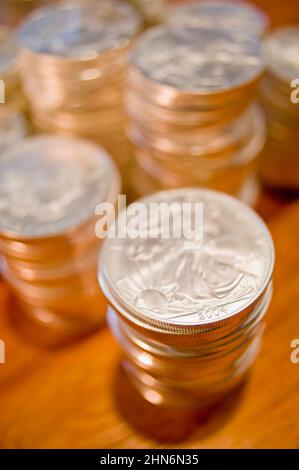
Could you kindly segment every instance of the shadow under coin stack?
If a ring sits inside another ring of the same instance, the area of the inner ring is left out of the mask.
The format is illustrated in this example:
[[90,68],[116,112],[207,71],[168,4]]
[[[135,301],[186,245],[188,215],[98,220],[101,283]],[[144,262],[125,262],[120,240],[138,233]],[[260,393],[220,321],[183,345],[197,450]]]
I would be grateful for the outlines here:
[[266,33],[269,27],[269,20],[266,14],[257,7],[245,1],[214,0],[200,1],[194,2],[188,2],[182,5],[176,6],[170,9],[167,21],[168,23],[177,27],[186,26],[226,29],[232,31],[252,34],[261,37]]
[[64,2],[37,10],[27,20],[19,30],[18,39],[20,47],[21,71],[24,89],[28,97],[37,129],[50,132],[75,135],[92,139],[104,147],[119,164],[124,173],[129,159],[129,146],[124,131],[125,113],[123,107],[123,86],[127,63],[127,55],[132,41],[139,29],[141,21],[137,12],[124,2],[98,0],[85,0],[77,2]]
[[[147,207],[140,222],[144,230],[144,239],[133,239],[129,237],[108,238],[104,243],[100,259],[99,281],[110,305],[108,313],[109,324],[125,355],[123,365],[132,381],[145,399],[155,404],[179,407],[202,407],[210,404],[240,384],[258,354],[264,327],[264,317],[271,299],[271,282],[274,259],[273,243],[270,235],[262,220],[249,208],[233,197],[215,191],[195,189],[180,189],[161,192],[138,201]],[[181,238],[169,238],[165,236],[170,227],[182,227],[182,214],[186,203],[192,206],[192,215],[197,203],[203,204],[203,240],[199,236],[199,228],[185,236],[184,230]],[[164,218],[160,224],[153,218],[149,218],[151,203],[169,205],[175,204],[171,219]],[[132,220],[128,206],[127,214],[123,211],[118,218],[118,233],[125,233]],[[150,239],[152,233],[159,235]]]
[[3,256],[3,274],[21,308],[20,316],[30,324],[49,341],[58,341],[87,332],[97,327],[103,322],[106,305],[97,283],[97,267],[98,253],[101,242],[101,234],[96,235],[95,228],[96,220],[95,209],[98,204],[105,201],[115,204],[119,190],[119,177],[115,165],[103,149],[87,141],[75,138],[48,136],[41,136],[27,139],[9,149],[0,162],[0,217],[1,221],[0,242],[0,251]]
[[[299,35],[299,25],[278,29],[266,38],[264,45],[268,67],[268,72],[261,84],[260,91],[260,97],[266,113],[268,129],[268,139],[261,158],[261,174],[263,182],[271,188],[292,191],[299,191],[299,164],[298,151],[299,129]],[[296,83],[291,87],[292,82],[297,79]],[[292,101],[292,91],[295,97]]]
[[258,192],[255,176],[256,160],[264,144],[265,136],[264,118],[259,108],[252,103],[255,95],[257,84],[264,70],[263,54],[257,38],[237,32],[210,29],[166,26],[154,28],[143,35],[136,44],[131,53],[126,100],[127,111],[130,117],[128,134],[135,147],[136,165],[133,179],[137,196],[163,189],[192,186],[214,188],[237,196],[254,205]]
[[27,133],[27,127],[26,120],[23,114],[25,107],[25,99],[20,87],[19,74],[19,70],[17,54],[17,46],[14,31],[8,27],[0,26],[0,115],[0,161],[4,150],[15,142],[25,137]]

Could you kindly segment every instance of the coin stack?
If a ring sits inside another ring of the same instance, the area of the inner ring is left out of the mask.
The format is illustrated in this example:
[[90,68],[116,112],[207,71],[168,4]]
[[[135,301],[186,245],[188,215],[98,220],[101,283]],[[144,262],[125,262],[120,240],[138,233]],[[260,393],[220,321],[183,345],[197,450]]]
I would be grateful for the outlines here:
[[[274,254],[272,239],[265,224],[250,208],[231,196],[211,190],[186,188],[159,192],[138,201],[139,225],[143,229],[141,238],[123,237],[130,225],[136,226],[134,204],[125,211],[120,213],[117,226],[121,236],[105,240],[100,257],[99,282],[109,302],[108,320],[111,328],[124,353],[123,365],[134,385],[149,402],[169,407],[201,407],[212,403],[241,383],[258,354],[264,327],[264,317],[271,299],[271,282]],[[194,220],[198,203],[203,205],[203,221],[191,230],[181,232],[181,237],[165,237],[180,227],[186,228],[186,220]],[[166,205],[173,218],[151,216],[151,204],[164,210]]]
[[253,205],[257,196],[257,187],[255,177],[255,163],[265,141],[264,119],[260,110],[253,102],[257,84],[264,69],[263,54],[257,37],[237,32],[201,28],[164,26],[153,28],[144,34],[137,42],[131,53],[126,99],[126,105],[130,120],[127,132],[135,148],[136,166],[133,173],[136,197],[162,189],[191,186],[209,187],[227,192],[242,198]]
[[0,162],[0,251],[3,257],[3,276],[7,281],[24,315],[41,333],[45,332],[56,341],[77,335],[95,328],[103,321],[106,305],[100,292],[97,281],[97,259],[102,235],[95,232],[95,209],[98,204],[105,201],[115,204],[119,190],[119,177],[115,165],[103,149],[83,139],[54,136],[35,136],[14,145],[7,150]]
[[127,163],[129,148],[124,130],[125,114],[122,101],[124,78],[127,62],[127,56],[131,43],[139,28],[141,21],[137,12],[127,3],[115,0],[108,2],[101,0],[83,0],[75,2],[62,2],[35,11],[20,28],[18,38],[20,46],[21,72],[24,89],[30,103],[34,121],[37,129],[49,132],[76,135],[92,139],[103,146],[125,171]]
[[268,36],[264,42],[266,57],[268,64],[268,72],[261,84],[260,95],[267,117],[268,139],[261,158],[261,175],[265,184],[274,189],[293,191],[299,191],[299,169],[298,150],[299,126],[299,26],[292,26],[279,29]]
[[165,15],[166,11],[166,0],[129,0],[132,5],[139,11],[141,15],[144,19],[146,26],[157,24],[164,20]]
[[13,30],[4,26],[0,26],[0,160],[4,149],[18,140],[22,139],[27,134],[27,127],[26,120],[23,113],[25,109],[25,99],[21,90],[19,79],[19,68],[17,56],[17,47],[15,39],[15,34]]
[[266,14],[259,8],[245,1],[215,0],[205,0],[195,2],[193,1],[185,4],[173,7],[169,12],[167,21],[171,24],[178,27],[185,25],[195,27],[204,27],[226,29],[232,31],[254,34],[260,37],[266,33],[269,27],[269,20]]

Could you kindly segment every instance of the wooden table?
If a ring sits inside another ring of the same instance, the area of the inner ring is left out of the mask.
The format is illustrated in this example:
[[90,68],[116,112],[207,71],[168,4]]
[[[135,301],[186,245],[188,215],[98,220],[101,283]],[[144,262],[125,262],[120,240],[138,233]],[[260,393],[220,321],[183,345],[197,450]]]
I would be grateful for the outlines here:
[[[290,363],[291,340],[299,337],[299,202],[289,205],[280,200],[265,196],[259,206],[259,211],[269,223],[276,247],[275,293],[269,312],[263,348],[246,385],[223,403],[205,413],[196,414],[162,410],[144,402],[128,384],[119,367],[120,352],[107,329],[67,347],[55,350],[42,348],[32,342],[17,329],[11,317],[5,284],[0,283],[0,336],[6,343],[6,364],[0,364],[0,448],[47,448],[51,447],[92,448],[198,447],[229,448],[241,447],[254,448],[299,448],[299,365]],[[268,11],[274,25],[299,21],[298,0],[260,0],[255,2]]]

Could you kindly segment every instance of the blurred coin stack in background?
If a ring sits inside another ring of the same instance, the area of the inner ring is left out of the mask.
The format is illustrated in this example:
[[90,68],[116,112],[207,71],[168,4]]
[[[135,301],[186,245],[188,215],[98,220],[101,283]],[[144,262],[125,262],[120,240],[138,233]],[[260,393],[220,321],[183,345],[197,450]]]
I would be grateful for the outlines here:
[[159,23],[165,19],[166,11],[167,0],[128,0],[140,13],[144,20],[146,26],[153,25]]
[[5,26],[0,26],[0,160],[4,150],[10,145],[24,137],[27,132],[27,126],[24,114],[26,106],[25,99],[20,86],[19,73],[19,68],[17,54],[17,48],[15,34],[13,30]]
[[101,238],[96,236],[95,227],[96,222],[95,209],[98,204],[105,201],[115,204],[119,190],[119,177],[115,164],[102,148],[87,141],[76,138],[53,136],[37,136],[16,144],[5,152],[0,162],[0,216],[1,220],[0,243],[0,251],[2,255],[2,272],[22,310],[21,318],[26,319],[49,341],[62,339],[83,333],[99,326],[104,318],[106,305],[97,282],[97,261]]
[[299,26],[291,26],[278,29],[268,36],[264,42],[266,57],[268,65],[268,71],[260,87],[260,95],[262,103],[266,112],[267,120],[268,139],[261,158],[261,176],[265,184],[271,188],[292,191],[299,191],[299,163],[298,152],[299,130]]
[[125,172],[129,156],[129,146],[124,131],[125,113],[123,107],[123,93],[124,77],[127,66],[127,56],[131,43],[139,29],[141,22],[139,15],[131,6],[121,1],[85,0],[76,2],[64,2],[37,10],[24,23],[19,30],[18,39],[20,47],[21,71],[23,85],[30,104],[34,122],[37,130],[76,135],[92,139],[103,146],[118,163]]
[[201,27],[225,29],[232,31],[253,34],[260,37],[266,33],[269,27],[269,20],[266,14],[257,7],[245,1],[215,0],[201,1],[197,1],[185,2],[183,5],[175,6],[169,10],[169,14],[167,20],[168,23],[178,27],[183,26]]
[[256,170],[256,160],[264,144],[265,136],[264,118],[259,108],[253,104],[257,85],[264,70],[264,59],[258,39],[254,36],[231,31],[200,28],[167,26],[154,28],[144,34],[137,42],[131,53],[126,96],[126,106],[130,119],[127,132],[135,147],[136,165],[132,170],[136,196],[168,188],[198,186],[209,187],[233,194],[253,205],[257,197]]
[[[109,324],[125,355],[123,365],[133,383],[145,398],[152,403],[167,406],[202,407],[216,400],[239,384],[258,354],[264,327],[264,317],[270,303],[272,291],[271,282],[274,259],[273,243],[267,228],[260,218],[249,208],[236,199],[219,192],[184,188],[179,190],[165,191],[140,200],[147,207],[140,224],[144,228],[143,239],[124,237],[105,240],[100,258],[99,278],[100,284],[110,304],[108,316]],[[148,217],[151,203],[175,206],[170,224],[168,218],[156,220]],[[186,215],[183,211],[187,204],[191,204],[188,221],[192,220],[198,203],[203,204],[203,224],[186,233]],[[118,230],[123,233],[132,221],[129,210],[121,212],[118,221]],[[183,237],[173,238],[168,236],[173,227],[183,227]],[[159,235],[151,239],[153,232]]]

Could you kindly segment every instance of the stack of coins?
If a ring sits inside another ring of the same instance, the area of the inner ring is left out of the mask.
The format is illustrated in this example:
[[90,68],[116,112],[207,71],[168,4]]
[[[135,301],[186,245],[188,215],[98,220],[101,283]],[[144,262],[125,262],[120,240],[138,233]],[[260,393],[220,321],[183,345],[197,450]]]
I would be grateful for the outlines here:
[[26,135],[27,131],[26,119],[23,114],[25,107],[25,100],[20,86],[19,75],[19,68],[17,56],[17,48],[14,31],[8,27],[0,26],[0,158],[5,148]]
[[30,103],[35,125],[39,130],[91,138],[104,147],[119,163],[121,167],[126,167],[128,148],[123,127],[125,119],[122,100],[124,78],[127,62],[127,56],[131,43],[139,28],[141,21],[137,12],[127,3],[115,0],[108,2],[101,0],[84,0],[77,2],[62,2],[35,11],[20,28],[18,38],[20,47],[21,71],[24,89]]
[[257,195],[255,181],[255,162],[264,144],[265,132],[263,115],[256,105],[252,104],[258,82],[264,69],[263,53],[256,37],[236,32],[198,28],[165,26],[153,28],[142,36],[132,50],[128,75],[126,102],[129,117],[128,134],[136,149],[135,154],[137,163],[134,173],[135,191],[137,196],[163,189],[191,186],[200,186],[218,189],[243,198],[249,203],[254,203]]
[[16,144],[7,150],[0,162],[0,251],[3,256],[3,273],[25,316],[42,330],[46,329],[59,339],[80,334],[98,326],[103,320],[106,306],[101,297],[97,282],[97,266],[98,252],[101,241],[100,235],[95,232],[95,209],[98,204],[105,201],[115,204],[119,190],[119,177],[114,163],[102,148],[87,141],[76,138],[48,136],[36,136]]
[[171,8],[168,17],[169,23],[178,27],[183,25],[197,27],[209,27],[225,29],[232,31],[254,34],[260,37],[266,33],[269,27],[269,20],[266,14],[257,7],[244,1],[216,0],[211,0],[203,1],[191,2]]
[[[263,221],[249,207],[232,197],[216,191],[185,188],[161,192],[138,201],[136,207],[120,213],[117,226],[120,237],[105,239],[100,258],[99,282],[110,304],[108,316],[110,326],[125,354],[123,365],[133,383],[145,398],[153,403],[165,406],[200,407],[215,401],[241,383],[259,351],[264,325],[264,317],[271,299],[271,282],[274,259],[272,239]],[[203,222],[186,231],[186,220],[196,219],[197,203],[203,205]],[[133,218],[139,213],[138,224],[142,229],[142,238],[130,237],[129,225],[137,226]],[[154,205],[163,212],[163,217],[157,218],[152,215],[159,212],[152,209]],[[184,227],[179,238],[178,227]],[[175,233],[175,237],[165,236]]]
[[145,22],[145,25],[150,26],[159,23],[164,20],[165,15],[166,11],[166,0],[129,0],[132,5],[139,11]]
[[299,126],[299,26],[291,26],[278,29],[267,37],[264,44],[268,67],[268,72],[261,84],[260,91],[261,100],[266,111],[268,132],[268,137],[261,161],[261,173],[263,181],[271,188],[292,191],[299,191],[299,169],[298,150]]

